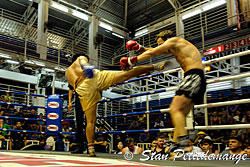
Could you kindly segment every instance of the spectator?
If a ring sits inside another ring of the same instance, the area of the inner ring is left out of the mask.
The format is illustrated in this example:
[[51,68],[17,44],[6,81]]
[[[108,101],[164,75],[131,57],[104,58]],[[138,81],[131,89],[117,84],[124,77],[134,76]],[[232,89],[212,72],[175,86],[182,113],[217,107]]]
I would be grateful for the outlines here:
[[[108,142],[107,141],[107,135],[102,133],[100,133],[96,135],[95,134],[95,138],[94,142],[95,146],[95,151],[98,152],[102,152],[106,153],[107,151]],[[105,126],[101,125],[98,127],[98,131],[100,132],[104,132],[104,127]]]
[[[44,121],[37,121],[38,125],[37,127],[38,127],[36,131],[40,131],[41,132],[46,130],[46,126]],[[43,119],[43,115],[41,112],[38,117],[38,119]]]
[[237,114],[233,117],[234,121],[233,122],[237,124],[244,123],[243,114],[239,111],[241,110],[237,110],[236,113]]
[[204,152],[206,156],[208,156],[212,154],[213,154],[213,141],[209,139],[206,139],[202,140],[200,144],[202,151],[203,152]]
[[225,150],[221,153],[223,155],[228,154],[233,155],[242,154],[240,155],[244,154],[244,152],[241,148],[242,146],[242,142],[240,138],[241,137],[235,136],[231,136],[229,139],[229,149]]
[[[14,108],[15,111],[16,109],[16,112],[19,112],[21,108],[22,110],[23,106],[21,106],[15,105]],[[21,99],[19,99],[18,102],[18,104],[23,104],[23,100]]]
[[122,154],[123,144],[121,141],[119,142],[118,143],[116,151],[115,149],[115,154]]
[[189,138],[188,143],[189,146],[187,151],[189,152],[187,153],[194,154],[201,153],[202,151],[199,147],[192,145],[194,144],[192,140],[190,139]]
[[[37,126],[37,121],[35,120],[28,120],[29,127],[32,131],[36,131],[38,124]],[[26,115],[27,118],[36,119],[37,118],[36,114],[36,110],[34,109],[32,109],[31,112]]]
[[134,117],[133,118],[131,125],[130,123],[129,130],[138,130],[140,128],[140,124],[137,119],[138,118]]
[[[9,92],[6,92],[6,95],[2,98],[3,102],[11,103],[12,99],[11,100],[11,96],[9,96]],[[6,107],[7,110],[11,109],[10,108],[10,104],[7,104]]]
[[[68,124],[63,124],[62,131],[63,132],[70,132],[70,130]],[[67,138],[67,136],[71,135],[69,134],[63,134],[63,137],[66,138]]]
[[197,134],[197,135],[194,141],[194,145],[196,145],[196,146],[200,144],[200,143],[207,135],[205,132],[201,131]]
[[[26,138],[26,134],[21,132],[14,131],[11,133],[11,137],[13,141],[13,149],[18,150],[19,150],[25,146]],[[20,121],[18,121],[14,127],[13,129],[18,130],[23,130],[22,125]]]
[[214,111],[210,119],[210,124],[213,125],[221,125],[221,120],[216,111]]
[[44,149],[47,150],[51,150],[49,151],[53,150],[53,148],[55,144],[55,142],[56,136],[51,136],[46,139],[46,143]]
[[226,111],[223,109],[222,113],[220,117],[221,117],[221,123],[222,125],[226,125],[229,124],[229,120],[228,116],[227,111]]
[[202,112],[201,114],[200,112],[196,114],[195,121],[196,126],[204,126],[205,124],[205,120],[203,116],[202,117]]
[[[0,130],[0,140],[4,140],[8,137],[10,136],[11,132],[10,131],[6,132],[8,131],[2,131]],[[4,123],[4,119],[0,118],[0,129],[7,129],[11,129],[8,124]]]
[[[230,115],[236,115],[236,111],[239,109],[239,105],[235,105],[237,104],[233,105],[227,106],[227,111],[228,111]],[[231,91],[231,97],[230,95],[228,100],[236,100],[240,99],[238,95],[237,96],[236,91],[237,90],[233,89]]]
[[3,116],[4,115],[4,111],[1,104],[0,105],[0,116]]
[[151,150],[152,153],[155,149],[157,145],[158,140],[157,142],[157,140],[153,140],[151,143],[151,144],[150,148],[147,149]]
[[140,154],[142,153],[142,148],[141,148],[137,146],[135,146],[134,139],[130,137],[126,139],[126,141],[127,147],[123,148],[122,152],[123,154],[127,153]]
[[[145,143],[149,142],[150,138],[150,133],[148,132],[142,132],[144,133],[140,133],[139,140],[140,143]],[[145,130],[145,128],[142,129]]]
[[[244,103],[246,104],[241,104],[240,107],[241,108],[243,113],[245,113],[249,110],[250,106],[250,104],[248,103]],[[242,90],[242,94],[240,98],[242,99],[246,99],[250,98],[250,96],[247,89],[243,89],[245,90]]]
[[156,152],[158,154],[164,154],[168,151],[169,147],[164,147],[164,143],[165,145],[164,141],[165,137],[163,136],[159,136],[161,137],[157,137],[157,143],[155,148],[153,152]]
[[160,121],[160,118],[157,118],[155,122],[154,127],[155,129],[159,129],[164,128],[164,123],[161,119]]
[[250,145],[249,144],[245,147],[244,152],[244,154],[247,154],[247,158],[250,158]]

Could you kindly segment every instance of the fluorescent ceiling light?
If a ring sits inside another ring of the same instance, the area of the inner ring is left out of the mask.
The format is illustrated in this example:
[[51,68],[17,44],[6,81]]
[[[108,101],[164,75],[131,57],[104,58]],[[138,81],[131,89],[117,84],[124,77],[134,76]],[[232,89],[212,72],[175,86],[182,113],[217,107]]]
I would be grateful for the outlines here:
[[57,70],[62,71],[66,71],[66,69],[61,67],[56,66],[54,69]]
[[10,55],[0,54],[0,57],[3,58],[7,58],[7,59],[12,57],[8,56]]
[[203,11],[206,11],[214,8],[224,4],[226,3],[226,0],[220,0],[216,1],[207,5],[203,7]]
[[201,13],[202,11],[203,10],[199,9],[197,10],[196,10],[192,12],[186,14],[182,16],[182,18],[183,20],[191,17]]
[[87,21],[88,21],[88,15],[85,14],[81,12],[74,10],[73,10],[72,14],[75,16]]
[[124,37],[118,34],[114,33],[111,34],[120,38],[124,38]]
[[111,31],[112,31],[112,26],[109,25],[103,22],[101,22],[100,21],[99,26]]
[[55,2],[52,2],[51,7],[52,5],[52,7],[65,12],[67,13],[69,10],[67,7]]
[[148,32],[150,30],[146,29],[142,29],[144,30],[141,30],[135,33],[135,36],[139,36]]
[[44,68],[45,71],[50,72],[55,72],[55,70],[46,68]]
[[11,60],[6,60],[7,63],[14,64],[19,64],[19,62]]
[[37,61],[25,60],[25,63],[32,64],[39,66],[45,67],[44,66],[46,65],[44,63]]

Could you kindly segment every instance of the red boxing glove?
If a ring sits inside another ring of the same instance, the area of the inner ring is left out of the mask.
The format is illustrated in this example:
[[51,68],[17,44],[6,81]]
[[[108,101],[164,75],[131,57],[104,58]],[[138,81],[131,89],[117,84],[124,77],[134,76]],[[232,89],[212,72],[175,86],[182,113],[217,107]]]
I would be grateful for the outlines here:
[[135,56],[131,58],[129,57],[124,57],[120,59],[120,65],[122,69],[128,69],[134,64],[138,62],[137,57],[138,56]]
[[144,47],[140,45],[140,44],[133,40],[131,40],[127,42],[126,45],[126,46],[129,51],[134,50],[139,51],[143,51],[144,49]]

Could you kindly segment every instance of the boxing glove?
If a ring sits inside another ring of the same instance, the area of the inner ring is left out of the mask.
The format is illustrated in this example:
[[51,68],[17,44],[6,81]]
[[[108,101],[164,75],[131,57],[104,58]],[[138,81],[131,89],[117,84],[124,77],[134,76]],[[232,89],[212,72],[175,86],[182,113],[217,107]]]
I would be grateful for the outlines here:
[[120,65],[122,69],[128,69],[134,64],[138,62],[137,56],[135,56],[131,58],[129,57],[124,57],[120,59]]
[[87,63],[88,64],[82,64],[81,66],[84,72],[84,76],[88,78],[93,78],[94,76],[94,69],[96,69],[96,67]]
[[146,49],[144,47],[135,41],[133,40],[131,40],[127,42],[126,45],[126,46],[129,51],[134,50],[139,51],[143,51]]

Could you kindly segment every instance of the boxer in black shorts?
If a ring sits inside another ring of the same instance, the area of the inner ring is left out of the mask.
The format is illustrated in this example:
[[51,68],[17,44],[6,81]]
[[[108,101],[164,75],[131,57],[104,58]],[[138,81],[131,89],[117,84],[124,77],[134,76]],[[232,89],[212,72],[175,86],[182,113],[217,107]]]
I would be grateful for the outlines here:
[[120,64],[123,69],[127,69],[134,64],[151,58],[157,56],[164,55],[173,54],[176,60],[180,65],[184,72],[184,78],[178,88],[170,106],[170,113],[172,121],[174,125],[174,132],[173,143],[168,152],[172,152],[174,150],[178,148],[184,148],[188,147],[188,137],[186,129],[185,131],[186,121],[186,117],[195,104],[199,104],[203,102],[203,97],[206,90],[206,80],[204,74],[202,61],[200,53],[198,49],[192,44],[186,40],[180,37],[175,37],[172,31],[166,30],[159,33],[156,38],[159,47],[153,48],[145,48],[137,43],[136,41],[128,41],[126,45],[129,50],[136,50],[144,53],[140,54],[142,55],[131,57],[132,58],[124,57],[120,59]]

